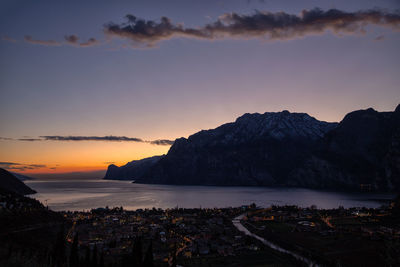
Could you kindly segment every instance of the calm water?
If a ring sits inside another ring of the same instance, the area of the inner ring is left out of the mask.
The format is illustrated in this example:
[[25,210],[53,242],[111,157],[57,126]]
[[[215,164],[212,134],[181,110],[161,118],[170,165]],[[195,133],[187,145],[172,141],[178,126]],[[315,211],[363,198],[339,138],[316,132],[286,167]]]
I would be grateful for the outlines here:
[[48,206],[54,210],[86,210],[94,208],[107,206],[112,207],[122,206],[126,209],[151,208],[170,208],[178,206],[187,208],[210,207],[208,208],[238,206],[253,203],[264,207],[274,204],[279,205],[292,204],[304,207],[315,204],[320,208],[334,208],[339,206],[350,207],[378,207],[384,203],[377,200],[382,199],[390,199],[394,196],[390,194],[328,192],[297,188],[235,187],[154,185],[134,184],[128,181],[88,180],[60,180],[52,181],[30,180],[25,183],[39,193],[32,196]]

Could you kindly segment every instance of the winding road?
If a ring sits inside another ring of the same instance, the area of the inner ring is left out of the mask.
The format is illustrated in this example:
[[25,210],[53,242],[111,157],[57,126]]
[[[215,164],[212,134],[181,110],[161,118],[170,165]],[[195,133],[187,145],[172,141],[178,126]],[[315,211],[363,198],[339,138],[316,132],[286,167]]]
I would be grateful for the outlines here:
[[319,267],[319,265],[309,259],[302,256],[294,252],[292,252],[283,248],[282,248],[275,244],[259,236],[252,233],[246,228],[241,224],[241,219],[246,215],[245,213],[235,217],[232,221],[233,225],[240,231],[247,235],[252,237],[255,238],[260,241],[264,244],[275,250],[279,251],[279,252],[288,254],[292,256],[298,260],[302,261],[311,267]]

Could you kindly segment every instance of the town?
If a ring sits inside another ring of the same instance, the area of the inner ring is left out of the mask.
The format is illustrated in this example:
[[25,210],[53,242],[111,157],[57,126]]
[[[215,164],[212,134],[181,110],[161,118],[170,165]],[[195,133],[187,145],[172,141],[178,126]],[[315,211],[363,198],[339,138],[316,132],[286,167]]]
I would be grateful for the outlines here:
[[[376,209],[362,208],[353,208],[347,209],[340,207],[336,209],[324,210],[316,207],[302,208],[295,206],[274,206],[267,208],[259,208],[254,204],[234,208],[194,209],[175,208],[163,210],[154,208],[145,210],[127,211],[122,208],[100,208],[85,212],[64,212],[64,216],[72,225],[67,236],[67,241],[72,242],[75,236],[79,236],[80,245],[98,249],[102,252],[108,261],[114,261],[131,252],[135,238],[140,237],[148,247],[151,241],[155,263],[170,265],[175,261],[182,266],[227,264],[237,258],[237,264],[248,265],[240,260],[250,255],[256,258],[271,252],[271,248],[238,230],[232,222],[239,214],[245,214],[239,222],[251,232],[289,251],[294,251],[318,263],[325,265],[375,265],[380,262],[399,262],[400,225],[397,217],[392,214],[398,212],[398,203],[393,202],[388,206]],[[293,257],[275,252],[277,261],[284,260],[286,264],[302,264]]]
[[151,244],[155,265],[172,266],[174,261],[183,266],[216,266],[236,263],[241,267],[249,261],[248,255],[255,256],[254,263],[260,263],[265,262],[265,254],[272,254],[271,263],[279,261],[288,263],[297,264],[297,260],[275,252],[253,238],[243,235],[232,223],[232,219],[238,215],[256,208],[254,204],[237,208],[211,209],[185,209],[177,208],[164,210],[160,209],[141,209],[134,211],[127,211],[122,208],[100,208],[85,212],[64,212],[64,217],[73,224],[67,234],[67,241],[71,243],[78,235],[80,246],[102,251],[105,262],[124,262],[124,255],[130,255],[139,237],[143,245],[143,250]]
[[[265,208],[252,204],[239,207],[182,209],[184,208],[126,210],[122,207],[92,209],[88,211],[74,211],[54,212],[35,201],[26,197],[12,198],[8,195],[3,195],[0,204],[0,214],[2,218],[10,218],[9,222],[2,221],[3,229],[0,234],[9,241],[1,244],[0,252],[0,265],[5,266],[15,266],[26,257],[33,259],[32,266],[224,266],[307,266],[311,263],[323,266],[376,266],[383,263],[388,266],[398,265],[400,261],[400,211],[399,198],[379,208],[353,208],[319,209],[315,206],[304,208],[293,206],[273,206]],[[20,221],[40,213],[35,222],[22,224],[13,224],[10,220]],[[30,241],[26,237],[27,233],[36,238]],[[239,225],[247,229],[248,233],[244,232]]]

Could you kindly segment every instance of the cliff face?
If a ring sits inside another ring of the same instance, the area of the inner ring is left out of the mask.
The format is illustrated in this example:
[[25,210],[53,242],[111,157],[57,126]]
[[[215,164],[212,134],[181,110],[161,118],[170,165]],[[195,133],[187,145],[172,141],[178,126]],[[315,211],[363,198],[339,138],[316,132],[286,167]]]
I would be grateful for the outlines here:
[[387,191],[394,191],[400,189],[400,109],[399,107],[393,112],[378,112],[372,109],[362,110],[349,113],[345,117],[336,128],[329,132],[321,141],[321,145],[311,158],[306,161],[305,165],[293,171],[290,176],[291,184],[308,187],[327,188],[346,188],[355,189],[360,188],[361,184],[370,185],[372,189]]
[[33,190],[27,186],[11,173],[4,169],[0,168],[0,189],[7,191],[9,191],[22,195],[33,194],[37,192]]
[[309,156],[314,145],[326,132],[335,127],[335,123],[321,122],[303,113],[291,113],[285,111],[276,113],[254,114],[246,114],[240,117],[233,123],[229,123],[212,130],[202,131],[191,136],[187,139],[183,138],[177,139],[165,158],[150,169],[143,182],[178,184],[240,185],[270,185],[285,184],[287,176],[291,169],[301,166],[305,156]]
[[156,156],[152,157],[139,160],[135,160],[130,162],[123,166],[119,167],[113,164],[109,165],[104,179],[115,180],[135,180],[139,178],[144,176],[144,175],[149,169],[151,167],[160,160],[164,156]]
[[305,113],[291,113],[287,111],[261,114],[245,114],[232,123],[228,123],[211,130],[201,131],[187,138],[177,139],[166,155],[146,162],[136,161],[122,167],[110,166],[106,178],[126,179],[124,177],[144,183],[215,185],[297,186],[330,189],[359,189],[361,184],[366,184],[377,190],[400,190],[400,151],[399,147],[400,107],[394,112],[380,112],[370,109],[351,112],[339,123],[330,123],[319,121]]

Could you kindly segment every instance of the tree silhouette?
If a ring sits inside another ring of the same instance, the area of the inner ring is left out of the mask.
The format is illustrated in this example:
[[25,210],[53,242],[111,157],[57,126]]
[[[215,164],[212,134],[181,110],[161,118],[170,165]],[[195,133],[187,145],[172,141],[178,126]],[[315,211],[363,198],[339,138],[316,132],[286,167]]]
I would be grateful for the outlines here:
[[142,267],[143,266],[142,261],[143,257],[142,256],[142,242],[141,237],[136,237],[135,241],[134,241],[132,253],[133,255],[133,260],[134,266]]
[[84,266],[90,266],[90,255],[91,255],[89,246],[86,246],[86,249],[84,262]]
[[12,244],[9,244],[8,249],[7,256],[6,254],[6,259],[9,259],[13,253],[13,248]]
[[392,213],[395,219],[398,220],[400,219],[400,194],[398,194],[396,198],[393,200],[393,204]]
[[176,256],[177,248],[176,243],[175,241],[174,246],[172,258],[172,262],[171,266],[174,267],[178,266],[177,265],[177,261]]
[[95,243],[92,254],[91,266],[93,267],[97,267],[97,247]]
[[99,267],[104,267],[105,266],[104,263],[104,253],[105,252],[101,251],[99,265]]
[[143,263],[143,267],[153,267],[154,265],[153,252],[152,245],[152,241],[150,241],[150,243],[145,255]]
[[63,266],[65,262],[65,242],[64,225],[62,225],[59,232],[58,232],[56,240],[54,247],[53,254],[53,263],[57,266]]
[[79,265],[78,245],[78,233],[76,233],[76,234],[73,241],[71,248],[69,260],[69,266],[72,267],[78,267]]

